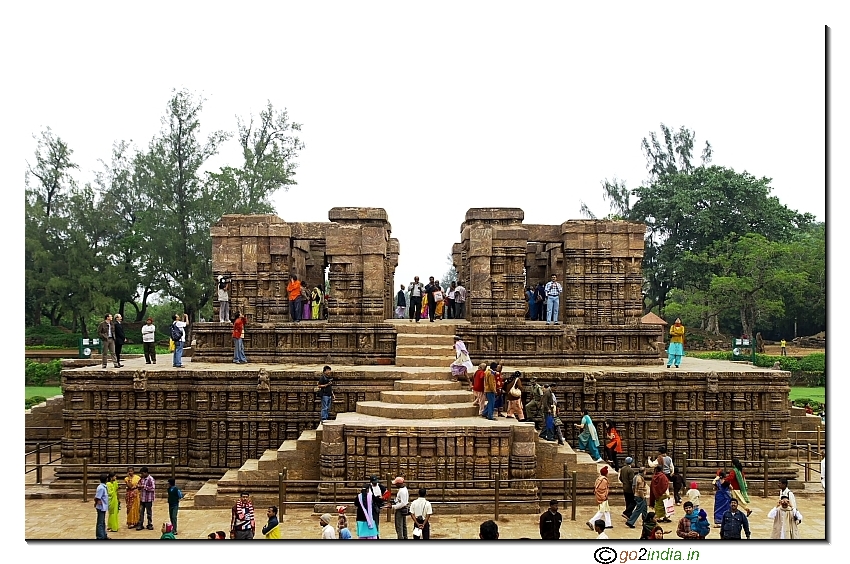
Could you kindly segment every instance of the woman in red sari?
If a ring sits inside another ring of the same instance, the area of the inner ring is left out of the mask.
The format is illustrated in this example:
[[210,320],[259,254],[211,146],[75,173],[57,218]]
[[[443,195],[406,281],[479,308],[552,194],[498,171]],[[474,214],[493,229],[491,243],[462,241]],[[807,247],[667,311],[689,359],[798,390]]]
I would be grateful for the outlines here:
[[753,512],[748,506],[750,500],[748,494],[748,487],[741,463],[737,458],[733,458],[732,463],[733,467],[732,471],[728,474],[727,479],[731,487],[732,498],[737,500],[739,509],[743,510],[748,517]]
[[127,522],[128,528],[134,528],[139,524],[140,510],[140,500],[139,483],[141,480],[140,476],[134,474],[134,469],[130,467],[127,475],[124,480],[126,488],[125,502],[127,514]]

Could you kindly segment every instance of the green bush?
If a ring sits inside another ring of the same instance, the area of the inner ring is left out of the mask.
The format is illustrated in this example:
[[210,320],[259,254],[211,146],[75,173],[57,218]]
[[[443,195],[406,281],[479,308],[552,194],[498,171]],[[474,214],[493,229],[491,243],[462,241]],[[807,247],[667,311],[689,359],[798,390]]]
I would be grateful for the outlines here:
[[701,352],[687,353],[687,355],[692,357],[701,359],[724,360],[734,360],[733,354],[731,352],[717,351],[709,351],[707,352]]
[[41,325],[33,327],[28,327],[25,331],[25,346],[30,347],[57,348],[77,348],[80,334],[76,333],[71,333],[68,329],[61,327],[55,327],[48,325]]
[[800,370],[807,372],[826,372],[825,359],[825,353],[813,353],[802,358],[799,362]]
[[797,407],[804,407],[808,403],[812,409],[814,414],[818,414],[822,408],[822,404],[819,401],[807,398],[800,398],[793,401],[791,404]]
[[25,399],[25,409],[30,409],[32,406],[37,405],[47,400],[47,398],[40,396],[32,396],[32,397]]
[[42,386],[48,382],[59,382],[61,379],[61,360],[55,360],[44,363],[34,361],[27,359],[25,361],[25,385],[34,386]]

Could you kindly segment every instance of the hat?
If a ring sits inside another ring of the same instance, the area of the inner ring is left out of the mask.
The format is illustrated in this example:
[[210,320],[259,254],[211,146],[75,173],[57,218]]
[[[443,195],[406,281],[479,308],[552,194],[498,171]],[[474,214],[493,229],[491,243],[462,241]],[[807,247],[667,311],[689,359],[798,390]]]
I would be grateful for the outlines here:
[[625,459],[625,463],[628,464],[632,464],[634,461],[632,457],[626,457]]
[[324,513],[320,518],[321,521],[327,524],[331,524],[331,515],[328,513]]
[[780,500],[782,499],[786,499],[790,500],[789,496],[787,494],[783,494],[782,496],[781,494]]
[[398,477],[396,477],[392,482],[393,485],[396,485],[403,484],[405,481],[404,477],[400,476]]
[[513,374],[513,376],[518,378],[522,376],[522,373],[519,371],[515,371]]
[[378,476],[376,475],[371,475],[370,478],[370,482],[378,482],[379,480]]
[[346,510],[346,506],[337,506],[337,510],[338,514],[344,514]]
[[698,489],[698,485],[696,481],[690,483],[690,488],[695,490]]
[[608,466],[605,466],[601,468],[600,473],[601,475],[606,476],[608,473]]
[[700,509],[698,513],[699,517],[703,518],[703,519],[707,518],[707,514],[704,509]]

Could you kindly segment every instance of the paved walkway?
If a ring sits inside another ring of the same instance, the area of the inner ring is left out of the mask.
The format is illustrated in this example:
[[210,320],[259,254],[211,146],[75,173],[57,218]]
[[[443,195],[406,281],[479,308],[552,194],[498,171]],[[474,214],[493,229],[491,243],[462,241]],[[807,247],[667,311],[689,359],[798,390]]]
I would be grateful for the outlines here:
[[[35,499],[26,501],[26,539],[94,539],[96,516],[92,501],[70,500]],[[181,509],[178,518],[179,539],[205,539],[209,532],[229,529],[230,513],[229,509]],[[432,539],[477,539],[479,524],[494,515],[440,515],[437,505],[432,520]],[[804,539],[826,539],[824,494],[815,494],[808,497],[799,496],[796,500],[805,519],[799,531]],[[287,515],[281,517],[281,531],[283,539],[320,539],[318,516],[306,509],[289,509]],[[498,522],[501,539],[539,538],[538,515],[502,515]],[[160,499],[155,502],[153,513],[155,530],[128,530],[124,520],[125,514],[122,504],[121,516],[122,530],[108,535],[114,539],[159,539],[161,524],[168,519],[167,503]],[[578,507],[576,521],[569,521],[570,508],[561,508],[565,519],[562,528],[562,539],[579,539],[594,540],[596,535],[589,530],[584,522],[596,512],[594,507]],[[750,518],[753,539],[769,539],[772,523],[765,517],[777,500],[752,497],[753,513]],[[628,529],[620,515],[624,506],[620,498],[611,498],[613,529],[606,531],[610,539],[639,539],[640,529]],[[396,539],[393,524],[387,521],[385,511],[382,515],[381,528],[386,539]],[[665,530],[671,530],[670,539],[679,540],[675,535],[677,520],[684,514],[678,506],[674,522],[665,525]],[[266,522],[266,507],[256,507],[258,531]],[[711,509],[713,502],[711,496],[706,496],[706,510]],[[714,528],[707,539],[718,539],[718,529]],[[354,518],[350,517],[355,538]],[[354,508],[350,507],[348,513],[354,516]]]

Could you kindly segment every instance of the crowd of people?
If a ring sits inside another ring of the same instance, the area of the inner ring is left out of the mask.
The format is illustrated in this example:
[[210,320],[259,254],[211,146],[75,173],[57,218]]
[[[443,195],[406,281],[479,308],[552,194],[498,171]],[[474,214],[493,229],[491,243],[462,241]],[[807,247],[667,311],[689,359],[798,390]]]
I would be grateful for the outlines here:
[[[138,530],[154,530],[153,519],[153,506],[156,496],[156,483],[148,468],[144,465],[136,475],[134,467],[129,467],[123,480],[124,488],[124,504],[127,528]],[[108,532],[119,532],[121,503],[119,496],[120,483],[115,472],[109,472],[100,474],[100,483],[96,490],[94,503],[97,513],[96,540],[109,540]],[[183,497],[183,492],[176,485],[175,479],[171,478],[168,482],[167,495],[169,510],[169,521],[161,526],[163,538],[174,538],[177,534],[179,504]],[[148,525],[144,525],[146,516]]]
[[428,285],[421,283],[419,276],[415,276],[413,281],[408,284],[407,288],[402,284],[396,295],[395,302],[395,317],[399,319],[407,319],[417,322],[426,318],[431,322],[442,319],[465,319],[466,313],[467,290],[461,281],[452,281],[443,287],[439,280],[435,280],[433,276],[429,277]]

